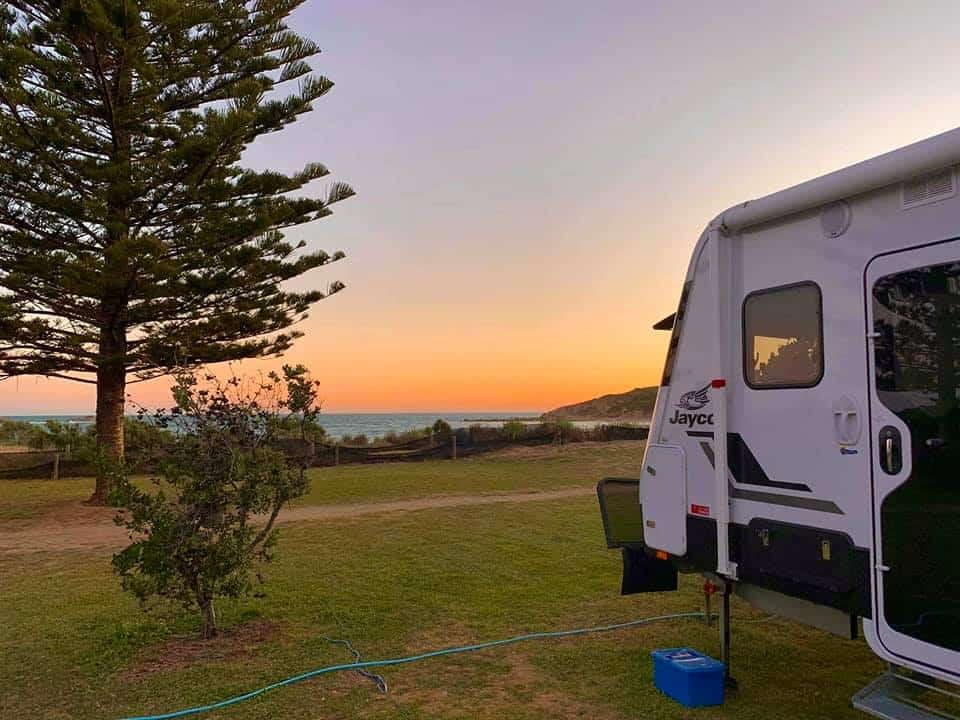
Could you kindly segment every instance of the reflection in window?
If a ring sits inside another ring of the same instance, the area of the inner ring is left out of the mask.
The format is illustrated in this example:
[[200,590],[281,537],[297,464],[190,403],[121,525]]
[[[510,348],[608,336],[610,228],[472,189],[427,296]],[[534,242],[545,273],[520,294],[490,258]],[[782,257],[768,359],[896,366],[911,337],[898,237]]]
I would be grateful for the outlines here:
[[748,296],[744,304],[744,368],[748,384],[755,388],[792,387],[810,387],[818,383],[823,371],[821,301],[819,288],[810,282],[796,285],[755,292]]
[[880,278],[872,289],[873,300],[875,385],[880,401],[907,426],[911,463],[909,478],[884,499],[881,506],[881,535],[883,562],[891,569],[883,575],[884,613],[888,624],[897,631],[923,641],[954,650],[960,650],[960,492],[960,416],[957,394],[960,371],[960,263],[950,263],[914,269]]

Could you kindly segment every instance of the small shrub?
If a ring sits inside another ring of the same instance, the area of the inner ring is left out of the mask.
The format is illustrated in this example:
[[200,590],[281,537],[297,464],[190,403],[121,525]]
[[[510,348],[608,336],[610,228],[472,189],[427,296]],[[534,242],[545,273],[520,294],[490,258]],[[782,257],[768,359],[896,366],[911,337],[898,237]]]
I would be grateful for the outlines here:
[[502,431],[504,435],[508,440],[515,441],[521,439],[524,435],[526,431],[526,425],[519,421],[510,421],[503,424]]
[[36,425],[31,428],[29,433],[25,436],[25,444],[32,450],[44,450],[53,447],[52,436],[51,432],[49,432],[48,427],[51,423],[60,425],[59,421],[51,420],[43,426]]
[[[115,521],[130,531],[133,542],[113,557],[113,568],[120,577],[123,588],[144,602],[155,596],[179,602],[187,608],[200,610],[203,638],[217,635],[215,601],[221,597],[242,597],[253,590],[251,576],[258,564],[271,560],[278,532],[273,528],[282,506],[308,491],[305,463],[294,464],[275,446],[278,428],[286,426],[277,418],[294,417],[306,425],[317,418],[316,386],[303,366],[284,366],[282,376],[273,373],[251,387],[236,379],[223,383],[207,375],[209,387],[200,385],[195,375],[178,374],[174,388],[175,408],[156,412],[151,419],[161,428],[175,427],[170,448],[160,463],[159,477],[153,478],[154,491],[144,490],[121,478],[111,500],[128,512]],[[254,521],[258,514],[266,520],[258,527]]]
[[10,445],[29,446],[32,438],[37,434],[37,426],[29,422],[4,419],[0,419],[0,445]]
[[430,428],[424,429],[413,429],[401,432],[390,431],[374,442],[378,445],[399,445],[408,443],[422,439],[430,435]]
[[389,433],[383,438],[388,444],[396,445],[409,443],[429,437],[431,431],[430,427],[425,429],[412,429],[398,433],[394,432]]
[[318,444],[325,442],[327,438],[326,431],[315,417],[306,418],[293,414],[271,418],[272,432],[277,439],[293,439],[311,442]]
[[435,437],[448,438],[452,435],[452,428],[449,423],[442,419],[439,419],[434,422],[431,429]]
[[95,441],[95,432],[92,426],[82,430],[77,425],[66,423],[51,419],[41,426],[33,426],[27,443],[30,448],[39,450],[54,449],[63,453],[69,452],[74,459],[88,462],[93,460],[96,456]]
[[[125,418],[124,426],[125,460],[126,471],[145,471],[149,468],[155,468],[158,461],[174,444],[175,438],[172,432],[149,419],[146,412],[141,411],[136,418]],[[95,457],[95,444],[92,448]]]
[[368,437],[364,433],[354,435],[346,434],[341,437],[340,442],[342,445],[349,446],[367,446],[370,442]]

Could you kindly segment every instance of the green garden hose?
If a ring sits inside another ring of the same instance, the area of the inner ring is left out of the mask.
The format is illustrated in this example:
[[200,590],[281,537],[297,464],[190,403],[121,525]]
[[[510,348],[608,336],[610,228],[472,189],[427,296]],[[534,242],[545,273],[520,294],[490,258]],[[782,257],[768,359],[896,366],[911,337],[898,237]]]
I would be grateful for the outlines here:
[[702,611],[658,616],[615,624],[596,627],[567,630],[529,633],[508,638],[476,644],[448,648],[405,657],[333,665],[320,668],[284,679],[252,691],[210,704],[161,714],[139,716],[127,718],[124,720],[170,720],[220,709],[252,699],[276,689],[290,685],[315,677],[336,672],[405,664],[436,657],[476,651],[530,640],[556,638],[612,631],[661,621],[679,619],[706,618]]

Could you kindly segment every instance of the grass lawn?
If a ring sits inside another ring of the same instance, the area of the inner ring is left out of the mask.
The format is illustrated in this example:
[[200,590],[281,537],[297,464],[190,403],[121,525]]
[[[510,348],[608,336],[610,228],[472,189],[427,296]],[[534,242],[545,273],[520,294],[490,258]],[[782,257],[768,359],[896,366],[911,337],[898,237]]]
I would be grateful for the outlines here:
[[[296,504],[312,505],[329,503],[370,502],[426,497],[433,495],[470,495],[482,493],[547,490],[594,484],[596,480],[607,475],[635,474],[642,458],[643,442],[573,443],[560,448],[549,447],[521,448],[491,455],[451,461],[358,465],[311,469],[311,491]],[[56,481],[44,480],[22,480],[0,481],[0,521],[27,521],[40,519],[50,511],[86,500],[93,491],[93,480],[89,478],[67,478]],[[137,478],[138,482],[146,484],[147,478]]]
[[[267,568],[266,596],[219,606],[227,637],[207,645],[179,638],[197,630],[193,618],[177,612],[143,615],[110,574],[108,553],[65,552],[0,556],[0,718],[111,718],[173,710],[220,699],[305,670],[351,659],[344,648],[329,644],[322,636],[348,637],[369,660],[532,631],[594,625],[700,608],[699,579],[686,576],[678,593],[619,597],[619,554],[605,550],[596,502],[589,496],[539,502],[436,509],[282,527],[277,561]],[[717,654],[716,630],[690,620],[624,630],[600,636],[535,642],[382,670],[392,689],[385,697],[355,672],[318,678],[200,718],[768,718],[773,717],[856,718],[848,698],[882,669],[865,645],[761,615],[738,603],[734,609],[734,671],[742,688],[721,708],[688,712],[659,695],[651,685],[650,649],[687,644]],[[593,446],[526,457],[514,455],[466,461],[342,468],[319,474],[308,502],[394,499],[438,492],[469,494],[591,485],[603,473],[626,475],[639,463],[639,449]],[[4,508],[16,508],[18,492],[42,512],[33,483],[0,484]],[[65,481],[52,487],[60,503],[83,497]]]

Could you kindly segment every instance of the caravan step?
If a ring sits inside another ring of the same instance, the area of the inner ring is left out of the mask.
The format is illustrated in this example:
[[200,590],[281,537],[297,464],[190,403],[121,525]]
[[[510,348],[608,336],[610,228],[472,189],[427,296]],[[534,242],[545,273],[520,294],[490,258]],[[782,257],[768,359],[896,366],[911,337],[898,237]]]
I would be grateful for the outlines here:
[[882,675],[854,696],[853,702],[854,707],[873,716],[887,720],[960,720],[960,696],[955,691],[946,689],[935,680],[926,676],[912,675],[906,670],[896,668]]

